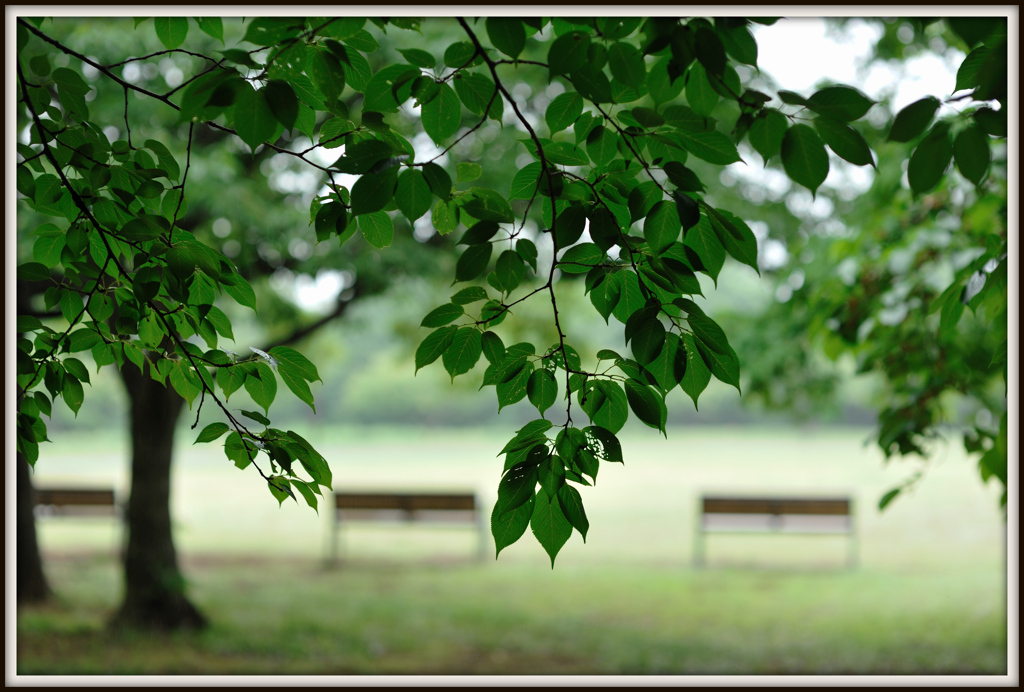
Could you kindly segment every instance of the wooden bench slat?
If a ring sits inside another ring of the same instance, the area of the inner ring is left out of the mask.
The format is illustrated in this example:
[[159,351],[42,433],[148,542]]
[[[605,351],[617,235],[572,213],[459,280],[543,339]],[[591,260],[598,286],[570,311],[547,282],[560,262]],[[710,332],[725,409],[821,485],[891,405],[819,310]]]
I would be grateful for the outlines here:
[[116,505],[114,490],[106,490],[44,488],[36,488],[35,493],[35,505],[67,506],[112,506]]
[[708,514],[764,514],[779,515],[788,514],[811,515],[850,515],[850,500],[842,498],[751,498],[706,497],[703,500],[703,513]]
[[461,494],[364,493],[335,493],[336,509],[395,509],[411,512],[419,510],[459,510],[476,511],[476,496]]

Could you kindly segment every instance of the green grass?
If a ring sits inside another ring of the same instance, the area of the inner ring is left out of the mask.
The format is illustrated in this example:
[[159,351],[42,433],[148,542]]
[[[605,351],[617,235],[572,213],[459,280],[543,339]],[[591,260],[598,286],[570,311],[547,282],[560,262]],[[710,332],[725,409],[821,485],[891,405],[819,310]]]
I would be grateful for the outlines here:
[[[944,451],[919,490],[879,515],[877,498],[912,469],[884,469],[876,451],[861,446],[863,431],[672,429],[667,442],[647,433],[625,435],[626,466],[603,466],[596,487],[582,491],[592,526],[586,546],[575,534],[559,556],[555,570],[530,535],[483,565],[469,560],[475,546],[473,531],[400,527],[355,527],[344,537],[349,560],[341,570],[321,566],[327,522],[304,505],[277,507],[254,473],[236,471],[214,447],[190,447],[178,462],[173,491],[178,545],[194,600],[214,623],[204,634],[161,637],[113,634],[102,627],[119,600],[121,576],[112,552],[119,536],[109,521],[80,525],[52,521],[40,527],[48,574],[61,599],[52,606],[18,612],[18,674],[1007,674],[1003,526],[993,489],[981,486],[970,463],[955,448]],[[299,431],[328,451],[337,487],[475,488],[491,503],[501,464],[494,457],[504,440],[489,431],[353,430]],[[858,499],[862,565],[855,572],[841,569],[845,546],[843,537],[711,536],[707,571],[689,567],[695,497],[703,490],[850,492]],[[39,461],[38,479],[124,483],[124,459],[101,437],[56,447]]]

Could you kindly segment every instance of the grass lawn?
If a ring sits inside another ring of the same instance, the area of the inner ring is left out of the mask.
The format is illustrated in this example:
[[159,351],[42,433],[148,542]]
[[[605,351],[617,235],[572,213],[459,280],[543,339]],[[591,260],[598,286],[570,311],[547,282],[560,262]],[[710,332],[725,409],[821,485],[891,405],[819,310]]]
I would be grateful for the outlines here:
[[[340,570],[323,568],[328,512],[317,515],[304,504],[278,507],[253,471],[237,471],[214,446],[190,446],[194,432],[183,436],[173,484],[176,540],[193,598],[214,624],[203,634],[145,637],[111,634],[102,627],[120,598],[121,575],[113,553],[120,536],[111,522],[44,522],[39,529],[48,575],[60,598],[55,605],[18,612],[17,667],[19,674],[953,674],[1005,675],[1007,671],[1004,530],[995,489],[982,486],[972,465],[954,445],[940,452],[920,488],[879,515],[876,499],[914,470],[909,463],[884,469],[879,452],[861,445],[867,431],[833,430],[682,428],[670,430],[668,442],[648,431],[623,434],[626,465],[603,465],[596,487],[582,490],[591,526],[586,545],[574,534],[552,569],[545,553],[529,534],[494,561],[474,562],[475,532],[398,526],[355,527],[344,536],[347,561]],[[337,488],[460,488],[477,490],[490,508],[502,465],[495,457],[505,438],[488,430],[320,429],[298,431],[327,452]],[[710,536],[707,570],[690,567],[695,502],[702,491],[852,494],[857,500],[861,564],[856,571],[843,570],[844,536]],[[37,482],[111,484],[126,491],[125,458],[117,438],[82,435],[47,447],[37,466]]]

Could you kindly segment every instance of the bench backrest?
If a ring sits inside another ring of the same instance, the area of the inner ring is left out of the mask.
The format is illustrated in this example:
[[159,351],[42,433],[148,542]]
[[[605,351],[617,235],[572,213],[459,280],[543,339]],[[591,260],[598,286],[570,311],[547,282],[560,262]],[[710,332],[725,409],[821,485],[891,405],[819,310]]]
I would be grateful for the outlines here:
[[336,508],[340,510],[350,509],[399,510],[410,512],[422,510],[433,510],[450,511],[454,510],[475,511],[477,507],[475,495],[471,494],[431,493],[335,493]]
[[45,508],[49,514],[62,515],[93,515],[102,513],[109,514],[117,514],[117,507],[115,494],[112,489],[49,488],[35,488],[35,504],[37,508]]
[[757,514],[780,515],[814,515],[847,516],[851,515],[851,502],[849,498],[793,498],[757,497],[724,497],[704,496],[701,510],[705,514]]

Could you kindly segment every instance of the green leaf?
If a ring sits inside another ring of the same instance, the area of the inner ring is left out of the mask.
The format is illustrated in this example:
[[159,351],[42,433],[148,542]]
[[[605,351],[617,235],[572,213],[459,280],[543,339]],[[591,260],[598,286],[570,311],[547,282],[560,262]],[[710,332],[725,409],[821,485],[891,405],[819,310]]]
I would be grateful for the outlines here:
[[456,331],[449,346],[444,352],[442,358],[444,367],[453,379],[458,375],[466,373],[474,367],[482,352],[481,343],[481,332],[473,327],[463,327]]
[[202,442],[209,442],[217,439],[230,430],[229,426],[222,422],[215,422],[206,426],[201,432],[194,443],[195,444]]
[[530,401],[538,410],[542,414],[556,402],[558,391],[558,387],[554,375],[545,369],[535,371],[531,374],[527,384],[527,393]]
[[555,97],[550,103],[545,113],[545,120],[552,134],[567,128],[575,122],[583,112],[583,97],[575,91],[567,91]]
[[544,145],[544,151],[545,157],[549,163],[568,166],[582,166],[590,163],[590,158],[579,148],[568,142],[555,142]]
[[276,130],[277,120],[267,103],[263,91],[256,92],[247,82],[239,85],[235,94],[234,108],[235,120],[235,129],[239,137],[253,150],[272,136]]
[[611,162],[617,155],[621,139],[618,134],[602,125],[598,125],[591,130],[587,137],[586,148],[590,158],[597,166],[604,166]]
[[322,381],[314,364],[296,350],[285,346],[275,346],[269,350],[268,354],[278,361],[279,372],[286,371],[295,373],[304,380],[313,381]]
[[496,385],[496,392],[499,405],[499,410],[504,407],[515,403],[527,396],[528,383],[533,371],[533,365],[526,362],[525,358],[518,358],[510,364],[505,364],[502,369],[504,379]]
[[[491,520],[491,530],[495,541],[496,555],[500,554],[501,550],[519,540],[525,532],[530,523],[533,514],[534,504],[534,499],[532,495],[525,503],[507,511],[501,512],[497,503],[492,511]],[[536,484],[535,476],[532,483]]]
[[760,274],[758,263],[758,247],[756,238],[751,230],[743,220],[725,211],[711,209],[710,214],[713,227],[718,234],[721,242],[730,255],[742,263],[752,268]]
[[674,242],[679,239],[680,233],[682,227],[675,202],[665,201],[657,201],[648,213],[644,222],[643,232],[651,251],[656,255],[660,255]]
[[684,374],[680,384],[681,388],[692,398],[696,409],[699,396],[707,386],[710,381],[711,373],[699,351],[692,335],[685,333],[682,337],[682,345],[685,351],[686,365]]
[[856,165],[874,165],[871,149],[861,134],[845,123],[825,117],[820,117],[815,120],[815,127],[824,142],[839,156],[845,160]]
[[987,136],[978,126],[974,125],[966,128],[960,132],[954,140],[953,149],[956,166],[962,175],[976,185],[980,184],[989,166],[991,159],[990,147]]
[[[170,382],[175,391],[183,397],[188,403],[190,407],[192,403],[202,390],[202,384],[198,377],[189,365],[184,361],[179,361],[176,366],[171,369],[169,375]],[[126,347],[125,352],[131,358],[133,353]],[[134,352],[139,354],[140,360],[142,356],[140,349],[134,349]]]
[[452,296],[451,301],[457,306],[469,304],[482,300],[486,300],[488,296],[484,288],[477,286],[472,286],[461,290]]
[[469,182],[478,179],[483,173],[483,168],[478,164],[470,162],[460,162],[456,164],[457,178],[457,182]]
[[445,51],[443,58],[444,66],[455,68],[461,68],[467,66],[473,58],[476,52],[475,46],[471,42],[465,41],[452,43]]
[[613,77],[624,85],[638,89],[642,89],[646,81],[647,73],[644,57],[636,47],[627,42],[617,41],[608,48],[608,65]]
[[242,469],[246,468],[251,462],[256,453],[251,442],[246,443],[238,432],[231,432],[225,441],[224,447],[226,457],[234,462],[237,468]]
[[512,180],[509,200],[522,199],[530,199],[534,197],[542,170],[540,162],[532,162],[521,168],[516,172]]
[[193,17],[194,21],[196,21],[197,25],[200,30],[214,38],[220,40],[223,44],[223,25],[221,17]]
[[26,281],[47,281],[51,279],[50,269],[45,265],[39,262],[27,262],[17,267],[17,278]]
[[974,112],[972,116],[977,124],[983,131],[992,136],[1001,137],[1006,137],[1008,132],[1008,122],[1005,108],[997,112],[989,107],[983,107]]
[[856,89],[841,85],[837,85],[824,88],[814,93],[806,102],[806,106],[811,110],[819,114],[839,121],[848,122],[862,118],[875,102]]
[[469,111],[478,115],[483,115],[486,110],[490,118],[500,121],[503,110],[503,102],[494,82],[483,74],[466,72],[468,73],[460,73],[454,81],[455,90],[459,98]]
[[412,48],[406,49],[397,49],[410,64],[427,69],[433,69],[436,65],[436,58],[430,53],[424,50]]
[[610,82],[604,72],[588,63],[587,63],[570,73],[571,81],[579,93],[596,104],[601,103],[609,103],[614,100]]
[[179,47],[186,39],[189,27],[186,17],[155,17],[154,20],[156,35],[164,46],[168,49],[174,49]]
[[[375,139],[361,141],[346,147],[345,155],[335,162],[332,167],[337,169],[346,174],[359,175],[367,173],[381,162],[393,157],[396,152],[388,143]],[[342,129],[347,126],[347,122],[341,124]],[[321,142],[324,139],[322,135],[323,128],[321,128]]]
[[706,346],[706,342],[699,339],[696,343],[699,352],[713,375],[721,381],[735,387],[740,391],[740,365],[738,357],[730,347],[726,353],[719,353]]
[[265,362],[257,362],[255,370],[250,372],[245,379],[244,385],[254,402],[268,412],[277,392],[277,382],[273,371]]
[[896,116],[890,129],[887,141],[908,142],[923,133],[931,122],[940,104],[939,100],[932,96],[928,96],[912,103],[900,110]]
[[279,80],[270,80],[264,90],[265,100],[272,114],[285,128],[290,129],[294,128],[298,117],[299,107],[299,102],[292,87],[286,82]]
[[[421,327],[435,328],[443,326],[452,322],[465,314],[461,305],[453,303],[449,303],[438,307],[433,310],[426,315],[421,322]],[[483,293],[483,288],[473,287],[479,290]],[[481,297],[486,299],[486,293]]]
[[357,217],[360,230],[367,242],[379,250],[389,246],[392,242],[394,237],[394,226],[391,218],[386,212],[379,211],[371,213],[364,214]]
[[517,58],[525,47],[526,35],[522,20],[518,18],[508,17],[489,17],[485,22],[487,33],[493,46],[513,58]]
[[279,367],[278,373],[290,391],[298,398],[305,403],[310,406],[315,414],[315,407],[312,393],[305,379],[296,375],[294,371],[283,367]]
[[696,253],[709,276],[716,281],[726,257],[726,251],[713,227],[709,218],[702,214],[698,224],[686,232],[684,239],[684,245],[690,248]]
[[248,25],[245,36],[242,40],[262,46],[270,46],[296,37],[304,28],[304,20],[295,18],[277,17],[262,17],[252,20]]
[[437,164],[431,162],[425,164],[422,168],[423,175],[430,189],[434,194],[442,199],[447,199],[451,194],[453,185],[450,176],[446,170]]
[[62,290],[59,302],[61,313],[68,322],[71,323],[80,318],[85,308],[83,300],[81,296],[78,292],[71,290]]
[[692,109],[701,115],[707,116],[713,111],[719,100],[719,95],[712,87],[704,67],[700,64],[694,64],[690,69],[689,76],[686,86],[686,99]]
[[458,97],[453,89],[447,85],[442,85],[439,89],[438,96],[420,108],[423,128],[435,143],[439,144],[456,133],[461,122],[461,105]]
[[439,234],[443,236],[448,234],[455,230],[459,223],[459,209],[455,202],[442,199],[437,202],[432,210],[431,219],[432,224]]
[[485,244],[473,245],[466,249],[459,258],[456,265],[456,282],[473,280],[485,271],[492,252],[492,246],[486,243]]
[[660,353],[663,347],[666,336],[666,331],[663,325],[657,317],[657,312],[647,313],[646,309],[633,314],[627,323],[626,329],[629,334],[632,352],[639,363],[645,365],[651,363]]
[[900,486],[885,493],[880,499],[878,505],[879,512],[883,510],[902,492],[903,488]]
[[949,138],[948,125],[944,123],[938,123],[920,143],[911,155],[908,165],[907,173],[910,186],[913,192],[918,195],[932,190],[941,180],[953,156],[953,147]]
[[514,216],[507,200],[497,192],[486,188],[471,188],[468,199],[462,206],[465,211],[476,219],[501,223],[510,223],[514,221]]
[[580,405],[594,424],[606,429],[613,434],[618,432],[624,425],[628,417],[627,398],[621,387],[614,382],[607,380],[591,380],[578,394]]
[[664,343],[657,357],[644,368],[653,375],[661,389],[667,392],[679,384],[684,376],[686,368],[686,351],[682,348],[679,336],[673,333],[667,333],[665,337]]
[[415,356],[416,371],[425,366],[433,362],[444,353],[451,344],[455,334],[458,328],[454,326],[447,326],[436,330],[427,336],[421,343],[417,349]]
[[482,334],[481,339],[482,352],[487,360],[493,365],[500,365],[503,361],[506,354],[506,350],[503,343],[498,335],[491,331],[487,331]]
[[574,31],[560,36],[553,41],[548,51],[548,66],[552,76],[573,72],[584,66],[587,61],[587,50],[590,44],[590,37],[582,32]]
[[412,169],[407,169],[399,176],[394,196],[395,202],[398,207],[410,222],[420,218],[431,209],[432,193],[430,187],[423,172]]
[[580,494],[575,488],[567,484],[563,484],[558,490],[557,494],[557,498],[566,518],[569,522],[581,535],[585,543],[587,533],[589,529],[589,522],[586,516]]
[[724,28],[715,27],[727,53],[735,58],[738,62],[756,67],[758,49],[756,41],[748,28],[742,25],[736,27]]
[[626,396],[630,407],[636,417],[647,425],[664,432],[667,412],[664,402],[658,394],[649,387],[632,379],[626,381],[625,386]]
[[315,222],[315,230],[318,242],[326,241],[334,235],[343,235],[347,225],[348,215],[343,205],[332,201],[321,206],[316,215]]
[[383,210],[395,196],[398,176],[397,168],[391,167],[377,173],[367,173],[360,177],[353,185],[351,191],[351,212],[357,216]]
[[780,152],[782,144],[788,125],[788,119],[780,112],[773,109],[765,109],[761,115],[755,119],[749,130],[748,137],[751,144],[764,160],[766,166],[769,159]]
[[655,103],[665,103],[673,101],[683,90],[685,82],[683,78],[672,79],[668,72],[668,67],[671,62],[669,58],[662,58],[649,71],[647,79],[647,90]]
[[545,493],[540,493],[535,496],[533,512],[530,522],[530,526],[536,538],[551,558],[552,570],[557,555],[561,548],[568,540],[572,533],[572,526],[565,516],[558,502],[557,497],[550,497]]
[[518,253],[513,250],[506,250],[500,254],[496,262],[493,286],[504,293],[510,293],[520,284],[525,275],[525,263]]
[[945,341],[950,340],[956,333],[956,328],[963,314],[965,307],[958,294],[954,292],[943,303],[941,312],[939,333],[941,338]]
[[582,243],[569,248],[558,261],[558,266],[561,271],[568,274],[577,274],[589,272],[592,267],[605,262],[605,252],[599,247],[592,243]]
[[781,150],[784,169],[791,179],[809,189],[813,195],[827,176],[829,169],[828,155],[819,136],[809,125],[797,124],[789,128],[784,137]]
[[705,132],[689,132],[681,130],[676,133],[677,140],[691,153],[710,163],[718,165],[727,165],[741,160],[737,148],[727,136],[717,131]]

